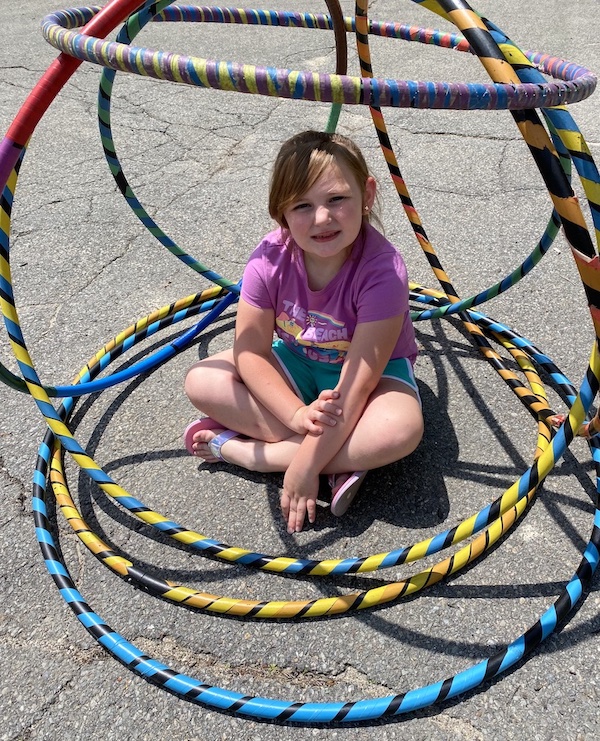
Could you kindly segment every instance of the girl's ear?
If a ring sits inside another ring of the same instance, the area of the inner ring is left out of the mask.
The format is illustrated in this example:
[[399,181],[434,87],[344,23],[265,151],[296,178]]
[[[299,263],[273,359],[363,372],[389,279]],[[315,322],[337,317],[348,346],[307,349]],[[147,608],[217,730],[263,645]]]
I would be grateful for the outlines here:
[[370,211],[374,205],[376,192],[376,181],[373,176],[369,176],[365,182],[364,203],[363,205]]

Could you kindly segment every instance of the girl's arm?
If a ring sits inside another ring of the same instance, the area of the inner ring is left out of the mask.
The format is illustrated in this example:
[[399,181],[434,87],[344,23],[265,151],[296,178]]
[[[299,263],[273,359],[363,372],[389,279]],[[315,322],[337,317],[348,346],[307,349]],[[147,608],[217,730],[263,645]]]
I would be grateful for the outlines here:
[[320,435],[325,425],[335,424],[339,414],[336,404],[331,395],[324,395],[307,407],[287,384],[279,370],[271,349],[275,323],[274,310],[255,307],[240,298],[237,312],[234,348],[234,357],[237,369],[243,381],[255,398],[287,427],[293,432],[302,433],[311,432],[316,435]]
[[357,325],[336,389],[340,395],[337,403],[343,409],[334,427],[323,427],[321,436],[307,435],[287,471],[284,480],[284,490],[281,501],[284,516],[288,521],[288,532],[300,531],[307,513],[310,523],[315,519],[319,474],[340,450],[361,417],[371,393],[375,390],[398,339],[403,323],[403,315]]

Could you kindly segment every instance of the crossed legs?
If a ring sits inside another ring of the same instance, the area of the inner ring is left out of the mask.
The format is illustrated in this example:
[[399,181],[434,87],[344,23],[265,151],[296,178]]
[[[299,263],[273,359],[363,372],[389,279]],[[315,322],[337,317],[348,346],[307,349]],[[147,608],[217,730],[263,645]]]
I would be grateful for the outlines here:
[[[249,439],[232,438],[223,445],[222,452],[227,461],[252,471],[267,472],[281,472],[287,469],[303,440],[303,436],[295,434],[254,398],[237,373],[231,349],[196,363],[188,372],[185,381],[185,391],[194,406],[227,428],[235,430]],[[392,379],[381,379],[368,401],[363,414],[343,446],[331,460],[322,473],[329,474],[373,469],[394,462],[413,452],[423,435],[423,420],[420,405],[415,393],[404,384]],[[194,437],[196,455],[209,462],[215,461],[208,447],[208,442],[222,430],[200,430]]]

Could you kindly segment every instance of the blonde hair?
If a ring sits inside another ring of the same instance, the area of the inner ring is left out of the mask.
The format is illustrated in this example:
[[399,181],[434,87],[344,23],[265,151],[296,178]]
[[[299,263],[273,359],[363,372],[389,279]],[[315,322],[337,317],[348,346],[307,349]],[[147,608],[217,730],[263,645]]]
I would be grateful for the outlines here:
[[332,163],[343,162],[355,176],[364,197],[367,178],[371,176],[360,148],[350,139],[340,134],[308,130],[291,137],[282,146],[274,163],[269,192],[269,214],[283,229],[288,228],[284,213],[287,208],[306,193]]

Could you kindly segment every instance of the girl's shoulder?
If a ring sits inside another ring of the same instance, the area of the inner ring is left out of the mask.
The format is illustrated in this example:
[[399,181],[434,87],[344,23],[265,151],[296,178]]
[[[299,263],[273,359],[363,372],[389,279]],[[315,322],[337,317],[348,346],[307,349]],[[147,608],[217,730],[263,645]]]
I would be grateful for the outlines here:
[[288,272],[293,262],[293,249],[289,242],[289,235],[283,230],[279,228],[265,235],[249,257],[246,267],[246,273],[252,271],[263,276],[264,279],[271,280],[276,276]]
[[378,254],[393,253],[400,254],[395,246],[376,228],[371,223],[365,223],[363,233],[363,253],[370,257]]
[[361,261],[365,266],[374,262],[379,264],[383,268],[387,265],[402,269],[404,265],[404,261],[400,252],[383,234],[370,224],[366,224],[363,233],[363,240],[361,254]]
[[289,254],[290,250],[289,245],[289,235],[280,227],[265,235],[252,253],[251,258],[260,257],[271,262],[278,262]]
[[265,235],[250,255],[244,270],[241,296],[250,304],[264,308],[269,308],[276,305],[276,294],[282,282],[282,276],[288,275],[292,272],[288,268],[290,251],[287,247],[287,239],[282,229],[277,229]]
[[398,249],[382,234],[370,224],[366,224],[363,233],[362,249],[355,266],[353,282],[357,291],[370,290],[374,286],[380,286],[384,284],[397,287],[407,283],[407,271],[405,263]]
[[280,227],[278,227],[264,236],[258,246],[264,250],[274,249],[275,250],[285,249],[289,241],[289,234]]

